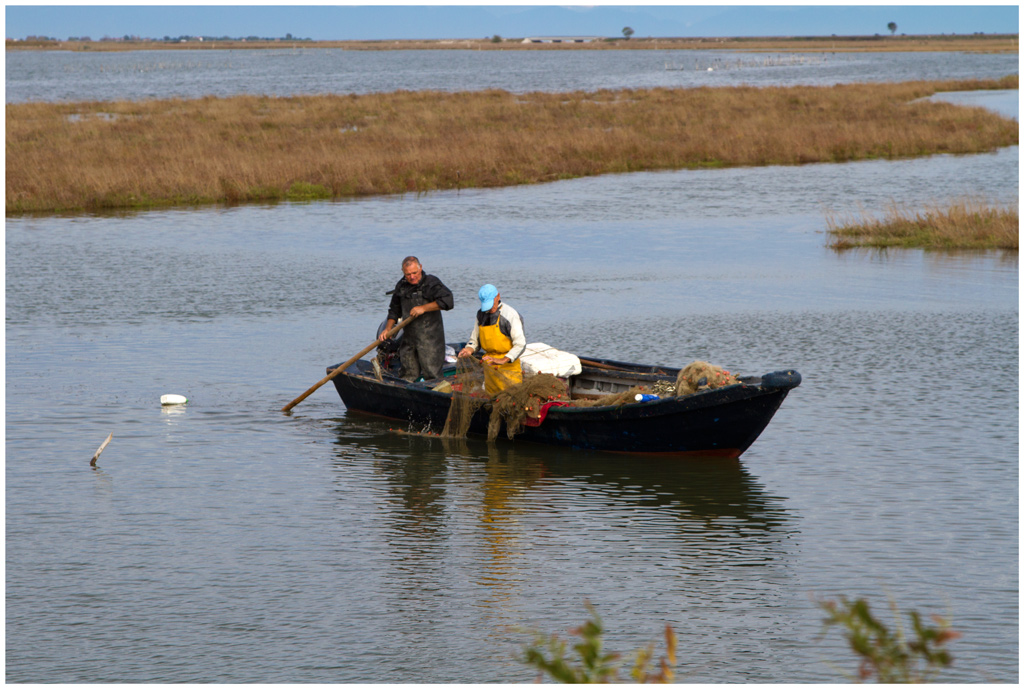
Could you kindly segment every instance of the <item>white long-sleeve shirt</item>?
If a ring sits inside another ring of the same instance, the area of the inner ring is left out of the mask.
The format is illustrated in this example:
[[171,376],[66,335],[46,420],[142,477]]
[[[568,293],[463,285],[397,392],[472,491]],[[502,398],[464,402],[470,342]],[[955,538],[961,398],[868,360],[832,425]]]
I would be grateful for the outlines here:
[[493,325],[497,321],[500,331],[512,340],[512,347],[505,355],[512,361],[519,359],[527,345],[521,316],[514,308],[502,301],[494,313],[477,311],[477,320],[466,346],[475,351],[479,345],[479,329],[481,325]]

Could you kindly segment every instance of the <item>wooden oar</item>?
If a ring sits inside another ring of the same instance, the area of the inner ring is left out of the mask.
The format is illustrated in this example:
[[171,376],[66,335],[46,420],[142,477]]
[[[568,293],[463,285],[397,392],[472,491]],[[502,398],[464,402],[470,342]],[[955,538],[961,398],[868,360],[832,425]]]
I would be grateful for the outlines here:
[[[376,340],[343,364],[338,367],[301,395],[285,406],[281,411],[285,412],[289,411],[316,390],[339,374],[380,344],[380,340]],[[386,334],[391,337],[418,316],[411,316],[397,324]]]
[[628,371],[633,370],[622,367],[582,358],[578,358],[581,364],[587,366],[595,368],[618,371]]
[[[629,368],[608,364],[589,359],[579,358],[582,365],[605,370],[626,372],[639,373],[644,373],[631,368]],[[651,373],[663,375],[668,375],[659,368],[651,372]]]

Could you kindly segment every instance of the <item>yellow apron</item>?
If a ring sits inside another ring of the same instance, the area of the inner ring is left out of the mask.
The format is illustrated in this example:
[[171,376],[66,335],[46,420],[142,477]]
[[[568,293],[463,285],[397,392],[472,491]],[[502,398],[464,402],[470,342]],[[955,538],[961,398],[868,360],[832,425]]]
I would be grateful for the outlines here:
[[[522,379],[521,361],[517,359],[508,363],[500,364],[484,364],[485,383],[484,387],[489,396],[493,396],[508,386],[520,383]],[[497,321],[494,325],[484,326],[479,326],[479,347],[488,355],[494,357],[501,357],[506,356],[513,346],[511,339],[501,332]]]

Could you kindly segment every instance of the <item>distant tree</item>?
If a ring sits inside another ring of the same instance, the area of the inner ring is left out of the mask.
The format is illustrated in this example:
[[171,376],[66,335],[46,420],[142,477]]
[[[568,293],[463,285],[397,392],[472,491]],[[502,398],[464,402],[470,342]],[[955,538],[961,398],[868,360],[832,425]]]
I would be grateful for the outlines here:
[[627,26],[622,29],[622,33],[624,37],[628,40],[635,32],[631,27]]
[[498,43],[502,42],[502,37],[499,35],[495,34],[490,40],[494,43]]
[[890,31],[892,35],[894,35],[897,29],[897,24],[894,22],[888,22],[887,27]]

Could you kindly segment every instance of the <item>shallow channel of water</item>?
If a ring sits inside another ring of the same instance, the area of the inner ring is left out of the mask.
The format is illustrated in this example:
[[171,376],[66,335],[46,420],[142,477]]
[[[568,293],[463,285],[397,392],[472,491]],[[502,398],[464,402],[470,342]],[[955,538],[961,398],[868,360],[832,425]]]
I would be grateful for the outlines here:
[[9,51],[6,56],[6,102],[124,100],[260,94],[283,96],[312,94],[386,92],[398,90],[467,90],[502,89],[514,92],[713,86],[831,85],[836,83],[987,78],[996,79],[1020,72],[1017,55],[944,52],[767,54],[730,51],[633,50],[623,51],[478,51],[456,50],[398,51],[352,51],[328,49],[301,50],[214,50],[109,52]]

